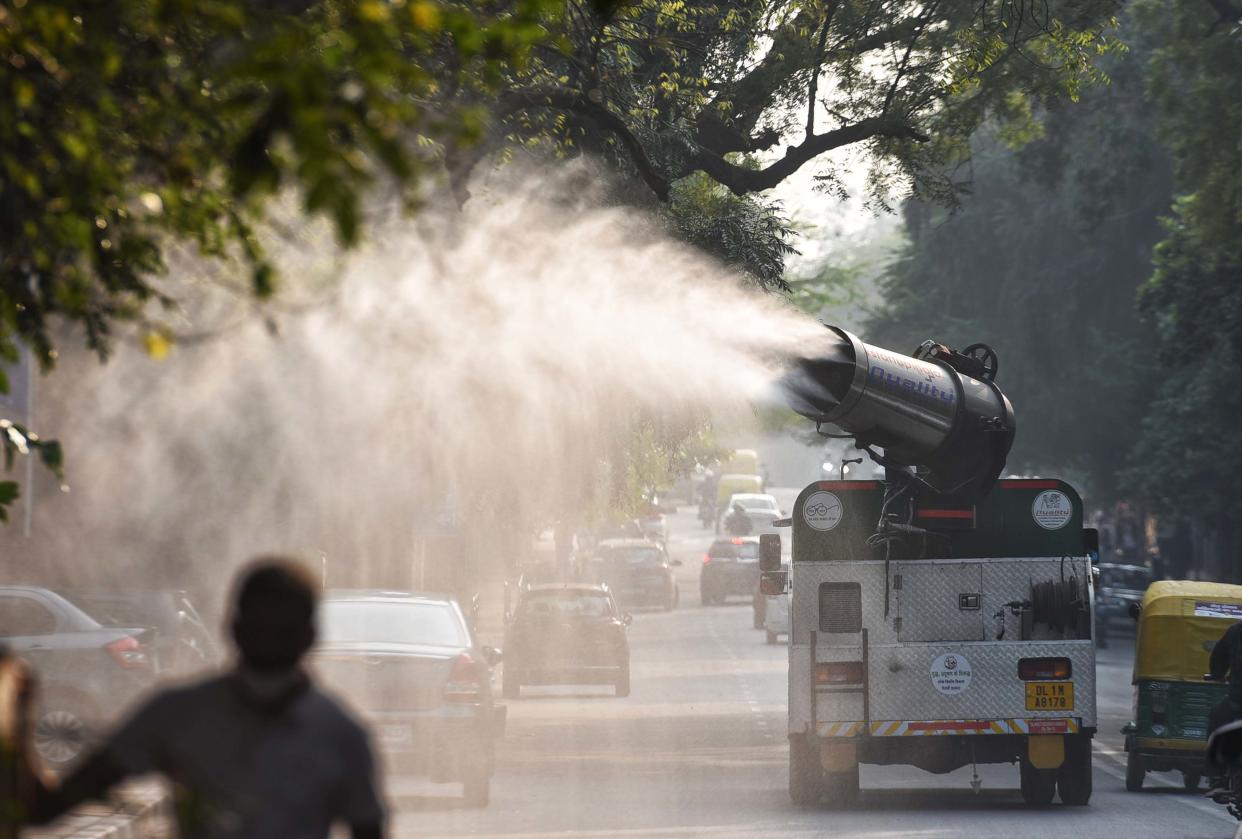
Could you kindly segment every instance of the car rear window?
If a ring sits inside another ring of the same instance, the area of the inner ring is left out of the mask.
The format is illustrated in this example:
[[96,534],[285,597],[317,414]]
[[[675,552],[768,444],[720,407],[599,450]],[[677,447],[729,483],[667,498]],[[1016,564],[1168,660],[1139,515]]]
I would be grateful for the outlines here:
[[319,625],[320,638],[326,643],[397,643],[452,647],[468,646],[468,633],[456,610],[446,603],[345,601],[326,601],[320,606]]
[[607,595],[602,593],[549,591],[550,592],[532,592],[527,595],[523,604],[523,612],[530,615],[563,616],[607,617],[612,614],[611,602]]
[[1143,569],[1101,568],[1101,584],[1106,587],[1140,591],[1145,591],[1151,581],[1151,573]]
[[759,546],[757,542],[749,541],[738,543],[731,541],[724,540],[713,543],[709,551],[710,556],[718,558],[751,559],[759,559]]

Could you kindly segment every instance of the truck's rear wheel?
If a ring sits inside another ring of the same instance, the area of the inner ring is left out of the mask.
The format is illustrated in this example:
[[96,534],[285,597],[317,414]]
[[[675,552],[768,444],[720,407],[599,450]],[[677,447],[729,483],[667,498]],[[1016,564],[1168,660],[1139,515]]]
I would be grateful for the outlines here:
[[1125,783],[1126,790],[1130,792],[1137,792],[1142,790],[1146,772],[1141,755],[1132,749],[1127,756]]
[[856,762],[851,769],[838,772],[823,772],[823,779],[824,796],[827,801],[838,806],[851,804],[857,800],[859,789],[859,767]]
[[1025,757],[1020,762],[1020,787],[1023,800],[1027,805],[1047,805],[1051,803],[1055,794],[1058,770],[1054,769],[1039,769],[1030,764]]
[[789,789],[791,800],[795,805],[806,806],[815,804],[819,799],[823,790],[823,774],[820,763],[817,744],[812,737],[794,735],[790,738],[789,769]]
[[1065,757],[1061,766],[1057,771],[1057,783],[1060,799],[1066,805],[1083,806],[1088,804],[1092,793],[1092,758],[1091,739],[1085,735],[1065,736]]

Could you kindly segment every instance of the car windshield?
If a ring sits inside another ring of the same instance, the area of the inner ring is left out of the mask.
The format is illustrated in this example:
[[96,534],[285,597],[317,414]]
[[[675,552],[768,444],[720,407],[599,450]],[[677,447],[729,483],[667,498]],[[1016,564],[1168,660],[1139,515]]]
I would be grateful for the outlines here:
[[1104,587],[1141,591],[1146,590],[1151,581],[1150,573],[1145,569],[1101,568],[1101,582]]
[[548,592],[532,592],[527,595],[524,606],[526,612],[533,615],[557,616],[608,617],[613,613],[609,597],[601,592],[557,591]]
[[393,643],[451,647],[468,646],[468,634],[456,610],[449,603],[421,602],[376,602],[360,601],[326,601],[321,606],[319,620],[321,640],[328,644],[353,643]]
[[612,548],[601,551],[601,557],[616,564],[639,565],[652,565],[659,564],[662,560],[662,556],[659,550],[653,547],[635,546],[636,547]]
[[718,541],[713,544],[709,552],[711,556],[716,558],[753,559],[759,559],[759,546],[757,542],[751,541],[742,541],[738,542],[728,541]]

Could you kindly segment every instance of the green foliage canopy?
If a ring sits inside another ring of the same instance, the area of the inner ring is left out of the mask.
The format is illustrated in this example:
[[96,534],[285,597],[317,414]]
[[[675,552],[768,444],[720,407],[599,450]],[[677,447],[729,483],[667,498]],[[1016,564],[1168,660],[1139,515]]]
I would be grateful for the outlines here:
[[1151,393],[1150,354],[1151,330],[1141,320],[1135,306],[1136,292],[1150,274],[1150,256],[1172,188],[1167,154],[1154,137],[1153,116],[1146,100],[1142,59],[1148,48],[1129,36],[1133,53],[1117,57],[1107,65],[1113,83],[1087,92],[1082,101],[1042,113],[1035,132],[1016,146],[996,130],[976,137],[971,196],[955,214],[919,201],[906,207],[907,244],[883,287],[883,304],[868,330],[869,340],[912,348],[929,336],[959,347],[979,340],[994,345],[1000,356],[999,382],[1016,407],[1020,427],[1009,468],[1021,472],[1067,471],[1091,491],[1095,504],[1134,492],[1134,485],[1118,480],[1141,433],[1140,421]]

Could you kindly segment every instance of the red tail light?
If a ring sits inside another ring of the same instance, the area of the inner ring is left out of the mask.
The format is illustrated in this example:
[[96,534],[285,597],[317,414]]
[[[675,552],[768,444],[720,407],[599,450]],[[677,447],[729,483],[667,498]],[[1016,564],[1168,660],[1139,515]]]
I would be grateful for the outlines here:
[[133,669],[146,668],[150,666],[150,661],[147,651],[137,639],[130,635],[105,645],[107,650],[117,664],[124,669]]
[[1021,680],[1060,680],[1069,679],[1072,674],[1071,661],[1067,658],[1024,658],[1018,662],[1018,673]]
[[485,668],[468,653],[462,653],[455,660],[447,682],[444,688],[444,698],[447,703],[480,703],[482,696],[482,681],[485,677]]
[[706,565],[710,563],[712,559],[709,553],[705,553],[702,560],[703,564]]
[[816,685],[862,684],[864,675],[862,662],[822,662],[817,664],[815,674]]

